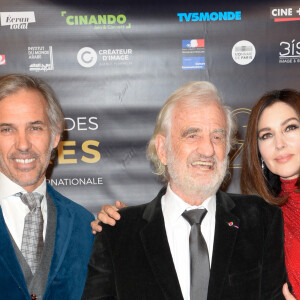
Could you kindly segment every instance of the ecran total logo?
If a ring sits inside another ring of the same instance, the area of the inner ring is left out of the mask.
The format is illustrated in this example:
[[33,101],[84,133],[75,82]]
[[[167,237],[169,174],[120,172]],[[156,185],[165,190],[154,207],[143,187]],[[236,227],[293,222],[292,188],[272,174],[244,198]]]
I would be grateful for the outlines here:
[[22,12],[2,12],[0,13],[1,17],[1,26],[9,26],[10,29],[28,29],[28,24],[30,23],[34,23],[36,22],[35,17],[35,13],[32,11],[24,11]]

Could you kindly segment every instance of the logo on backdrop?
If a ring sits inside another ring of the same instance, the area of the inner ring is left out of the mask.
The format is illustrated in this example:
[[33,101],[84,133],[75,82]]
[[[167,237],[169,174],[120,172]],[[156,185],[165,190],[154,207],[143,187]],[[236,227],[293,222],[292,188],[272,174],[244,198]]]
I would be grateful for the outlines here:
[[78,63],[83,67],[88,68],[92,67],[96,64],[97,60],[97,54],[95,50],[89,47],[84,47],[79,50],[77,56]]
[[6,65],[6,59],[4,54],[0,54],[0,65]]
[[130,49],[102,49],[98,51],[99,55],[100,66],[101,65],[113,65],[111,64],[118,65],[128,65],[132,64],[132,60],[133,50],[129,48]]
[[256,53],[256,50],[253,44],[250,42],[246,40],[243,40],[238,42],[233,46],[232,51],[232,57],[235,62],[240,65],[246,65],[252,62],[255,57]]
[[61,16],[65,18],[66,24],[70,26],[92,26],[95,28],[93,29],[102,30],[125,29],[130,29],[131,27],[131,23],[127,21],[127,19],[126,15],[122,14],[116,15],[111,14],[105,15],[93,15],[95,14],[89,15],[86,14],[82,15],[69,15],[68,16],[67,11],[61,11]]
[[52,45],[47,48],[48,47],[42,46],[31,46],[33,47],[28,47],[28,58],[30,62],[32,62],[29,66],[29,70],[32,71],[37,72],[42,71],[44,72],[54,70],[53,53]]
[[300,8],[299,6],[297,7],[271,7],[270,10],[270,18],[274,20],[274,22],[279,22],[296,21],[300,21]]
[[33,11],[30,11],[26,12],[2,12],[0,13],[1,17],[1,26],[9,26],[11,30],[12,29],[27,29],[29,23],[35,23],[35,15]]
[[204,52],[205,40],[203,39],[194,39],[190,40],[182,40],[182,52],[185,53],[200,53]]
[[279,63],[300,63],[300,42],[298,42],[294,39],[291,41],[284,41],[280,42],[279,61]]
[[181,13],[177,13],[178,19],[179,17],[179,22],[193,22],[214,21],[226,21],[241,20],[241,11],[227,11],[223,12],[197,12]]
[[182,40],[182,69],[184,70],[201,69],[205,69],[205,40],[203,39],[193,39],[189,40]]
[[88,47],[84,47],[79,50],[77,56],[78,63],[82,66],[86,68],[92,68],[99,60],[99,65],[128,65],[132,64],[132,60],[133,50],[131,49],[102,49],[98,50],[98,54],[93,48]]

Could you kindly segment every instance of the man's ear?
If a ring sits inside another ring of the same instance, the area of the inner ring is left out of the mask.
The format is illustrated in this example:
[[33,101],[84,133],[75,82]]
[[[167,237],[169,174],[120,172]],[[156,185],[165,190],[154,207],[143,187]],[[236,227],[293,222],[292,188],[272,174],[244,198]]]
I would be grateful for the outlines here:
[[166,141],[166,137],[160,134],[157,134],[155,140],[155,145],[157,154],[160,160],[163,165],[167,165],[167,156]]
[[54,149],[58,146],[60,139],[60,135],[58,134],[57,133],[54,137],[52,148]]

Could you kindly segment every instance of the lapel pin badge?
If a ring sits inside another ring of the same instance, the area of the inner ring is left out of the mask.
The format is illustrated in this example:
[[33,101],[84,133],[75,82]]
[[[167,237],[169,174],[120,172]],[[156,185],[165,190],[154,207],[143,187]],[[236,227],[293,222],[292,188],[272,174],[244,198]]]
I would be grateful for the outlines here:
[[227,223],[231,228],[232,226],[238,229],[240,228],[236,225],[233,225],[235,224],[231,221]]

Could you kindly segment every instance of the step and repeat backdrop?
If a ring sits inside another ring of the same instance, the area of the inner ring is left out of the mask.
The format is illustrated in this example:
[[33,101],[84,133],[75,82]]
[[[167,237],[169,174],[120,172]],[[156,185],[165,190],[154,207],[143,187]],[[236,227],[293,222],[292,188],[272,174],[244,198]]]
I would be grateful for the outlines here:
[[230,168],[232,172],[231,180],[226,189],[231,192],[239,192],[240,161],[248,116],[255,101],[266,91],[273,89],[291,88],[299,89],[300,68],[300,1],[151,1],[141,4],[135,1],[69,1],[1,0],[0,9],[0,75],[11,73],[24,73],[40,77],[49,83],[57,93],[66,116],[66,130],[58,149],[58,155],[49,168],[47,176],[49,182],[57,190],[95,213],[103,204],[121,200],[131,205],[150,201],[162,186],[145,157],[146,145],[153,131],[157,113],[164,102],[173,91],[188,81],[207,80],[216,85],[225,103],[231,107],[239,122],[239,137],[237,149],[232,153]]

